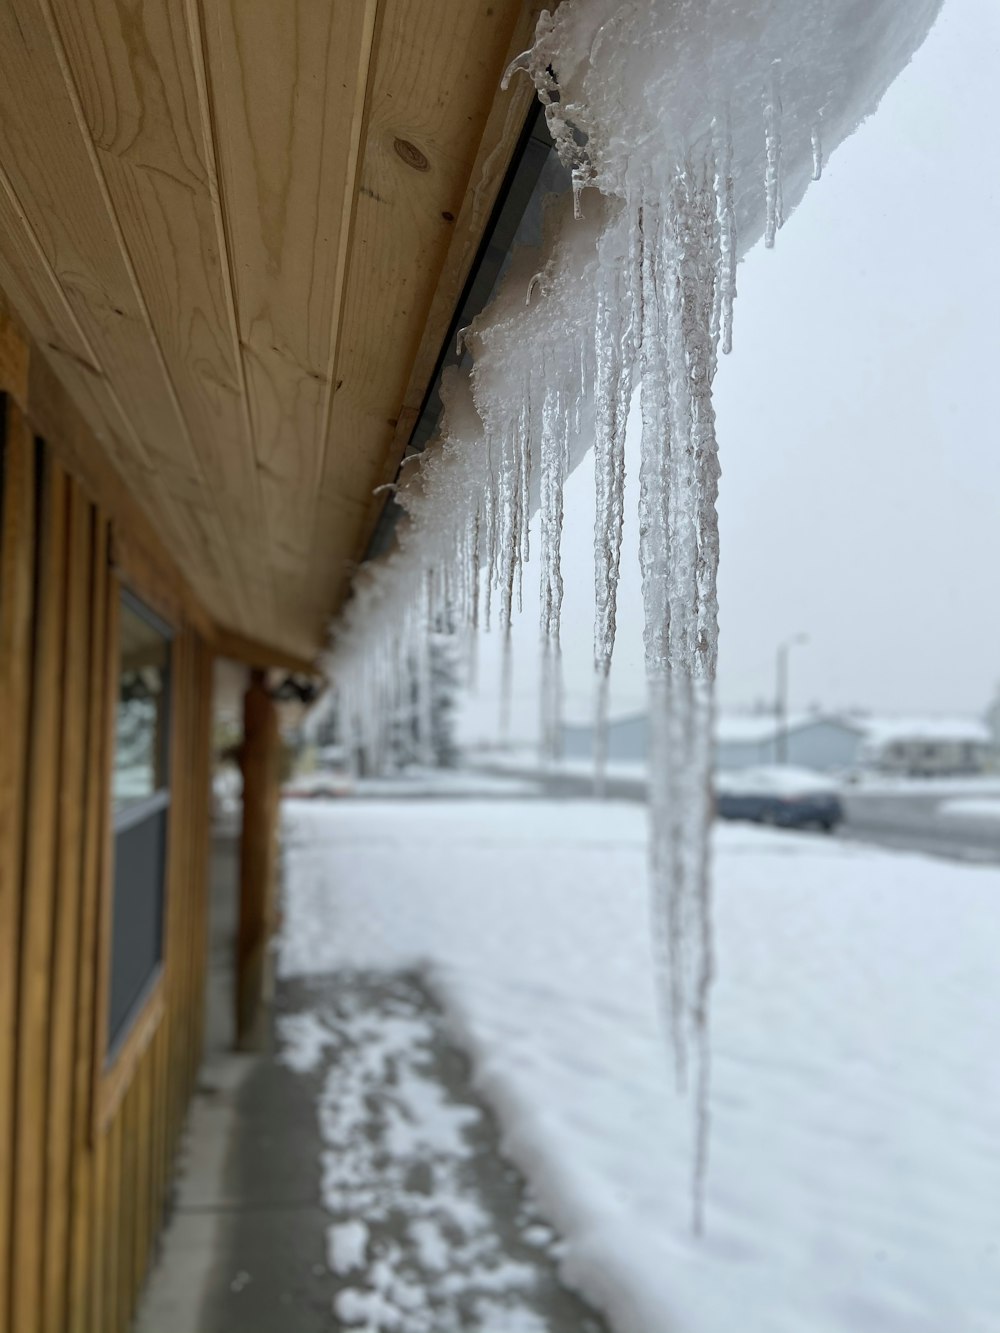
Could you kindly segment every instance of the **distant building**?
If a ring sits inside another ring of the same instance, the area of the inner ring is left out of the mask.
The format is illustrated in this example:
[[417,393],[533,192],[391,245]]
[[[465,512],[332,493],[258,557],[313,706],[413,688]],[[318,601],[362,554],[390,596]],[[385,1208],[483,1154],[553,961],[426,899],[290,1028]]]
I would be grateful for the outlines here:
[[[843,770],[856,766],[864,735],[861,724],[853,719],[810,714],[790,717],[785,727],[786,761],[791,764],[823,771]],[[716,735],[716,763],[719,768],[736,769],[776,763],[779,755],[777,719],[769,715],[724,715],[718,719]],[[640,763],[646,760],[648,724],[645,714],[635,714],[612,721],[609,727],[608,757],[611,762]],[[593,728],[588,725],[566,725],[563,732],[564,754],[567,759],[590,759],[593,753]]]
[[[611,762],[644,763],[647,756],[647,717],[643,712],[612,720],[609,725],[608,736],[608,757]],[[563,755],[568,760],[592,760],[594,749],[594,728],[588,724],[567,724],[563,728]]]
[[882,773],[914,777],[973,775],[989,771],[994,765],[996,754],[993,735],[985,723],[965,718],[864,718],[866,736],[859,758],[862,766]]
[[[843,772],[862,769],[903,776],[971,775],[992,770],[999,753],[988,725],[971,718],[895,718],[810,714],[790,715],[784,727],[785,763],[824,772]],[[777,763],[780,750],[777,720],[770,714],[724,714],[717,719],[715,761],[719,769],[735,770]],[[648,722],[645,714],[633,714],[610,722],[607,755],[612,763],[644,764],[648,751]],[[593,727],[567,724],[563,729],[564,755],[569,760],[590,759],[593,755]]]
[[[784,763],[825,772],[844,771],[856,767],[865,735],[862,724],[858,720],[815,714],[790,715],[784,727]],[[718,720],[716,734],[716,764],[721,769],[737,769],[777,763],[781,752],[777,720],[772,715],[722,715]]]

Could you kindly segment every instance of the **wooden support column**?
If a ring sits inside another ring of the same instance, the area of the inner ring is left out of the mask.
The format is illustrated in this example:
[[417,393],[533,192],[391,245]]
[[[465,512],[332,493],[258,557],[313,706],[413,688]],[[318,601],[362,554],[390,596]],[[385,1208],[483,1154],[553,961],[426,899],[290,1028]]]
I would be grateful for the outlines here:
[[268,963],[268,945],[275,918],[275,875],[278,798],[279,741],[276,708],[266,686],[266,673],[254,668],[244,702],[244,738],[242,750],[243,796],[240,873],[240,915],[237,945],[236,1022],[237,1046],[243,1050],[261,1050],[265,1037],[266,1004],[271,984]]

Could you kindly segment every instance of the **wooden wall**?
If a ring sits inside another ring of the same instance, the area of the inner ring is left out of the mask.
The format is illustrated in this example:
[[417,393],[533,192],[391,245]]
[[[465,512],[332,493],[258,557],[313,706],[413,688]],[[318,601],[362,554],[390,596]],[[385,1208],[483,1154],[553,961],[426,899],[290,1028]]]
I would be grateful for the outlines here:
[[[129,1324],[164,1209],[169,1170],[200,1056],[206,959],[211,652],[161,552],[151,558],[142,534],[111,518],[73,474],[71,443],[37,434],[52,404],[31,402],[28,350],[0,316],[0,410],[2,414],[0,560],[0,1333],[117,1333]],[[166,879],[165,959],[159,980],[112,1065],[105,1064],[113,851],[110,780],[117,687],[119,592],[127,586],[173,625],[171,791]]]

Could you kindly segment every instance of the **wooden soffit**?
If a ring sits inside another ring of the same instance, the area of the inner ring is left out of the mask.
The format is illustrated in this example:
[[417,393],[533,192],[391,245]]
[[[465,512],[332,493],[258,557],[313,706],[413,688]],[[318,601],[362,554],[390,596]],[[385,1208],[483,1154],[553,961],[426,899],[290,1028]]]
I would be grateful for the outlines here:
[[417,415],[444,336],[529,109],[531,87],[522,79],[505,95],[498,91],[505,62],[529,44],[539,6],[507,0],[0,0],[0,286],[89,424],[115,469],[216,623],[244,639],[278,646],[293,658],[313,658],[374,524],[376,486],[392,477]]

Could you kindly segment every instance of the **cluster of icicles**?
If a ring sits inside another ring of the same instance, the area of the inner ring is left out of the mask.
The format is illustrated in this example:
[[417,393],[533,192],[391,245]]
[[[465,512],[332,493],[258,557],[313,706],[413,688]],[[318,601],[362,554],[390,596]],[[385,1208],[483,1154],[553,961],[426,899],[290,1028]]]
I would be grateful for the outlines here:
[[474,360],[470,376],[452,370],[443,383],[444,418],[439,439],[402,476],[396,497],[407,513],[393,554],[358,577],[352,601],[337,628],[329,665],[345,742],[377,772],[385,759],[392,720],[414,700],[421,748],[430,755],[430,634],[443,629],[467,636],[472,652],[479,627],[495,622],[508,641],[529,554],[529,518],[539,511],[543,746],[553,754],[559,743],[562,488],[568,471],[593,446],[596,485],[594,659],[597,678],[597,781],[601,779],[623,525],[626,423],[636,386],[641,404],[640,552],[649,692],[653,919],[665,1006],[680,1083],[693,1085],[695,1106],[694,1227],[700,1231],[708,1126],[708,999],[713,969],[708,837],[717,628],[717,454],[712,389],[719,349],[730,350],[738,253],[762,233],[770,246],[786,214],[821,168],[823,130],[835,144],[868,112],[929,27],[940,0],[914,0],[902,40],[893,0],[763,0],[743,8],[708,0],[695,11],[675,0],[567,0],[553,17],[542,14],[533,49],[514,63],[535,81],[557,149],[574,176],[573,198],[551,206],[542,251],[516,255],[498,295],[462,336]]

